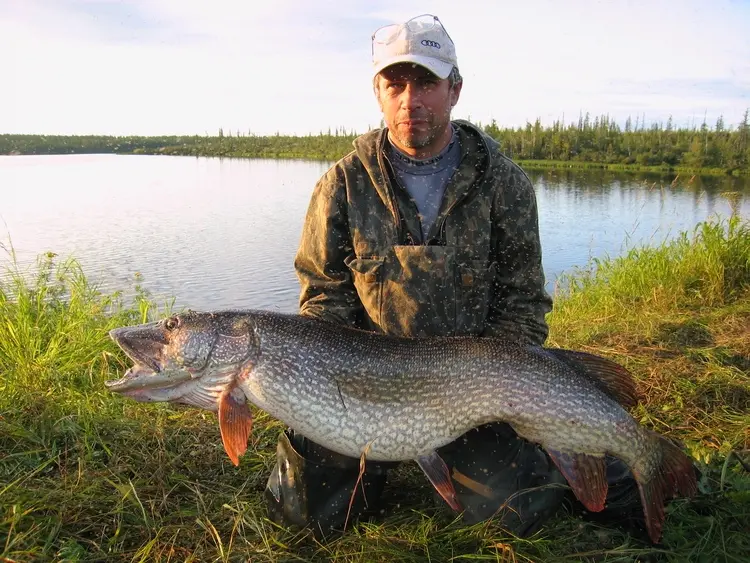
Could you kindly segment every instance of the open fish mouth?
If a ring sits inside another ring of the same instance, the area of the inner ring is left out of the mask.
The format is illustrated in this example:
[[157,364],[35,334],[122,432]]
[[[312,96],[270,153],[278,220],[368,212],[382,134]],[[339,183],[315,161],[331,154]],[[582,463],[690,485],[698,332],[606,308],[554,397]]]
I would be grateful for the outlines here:
[[176,400],[189,389],[183,387],[185,383],[194,379],[191,373],[185,370],[177,369],[162,369],[156,371],[147,366],[137,363],[126,371],[122,378],[114,380],[105,381],[105,385],[110,391],[123,394],[139,401],[165,401]]
[[105,386],[112,391],[124,391],[136,387],[148,387],[148,380],[161,371],[159,366],[152,362],[151,365],[147,366],[137,363],[126,371],[121,378],[107,381],[104,382]]
[[134,331],[127,327],[111,330],[109,335],[115,342],[133,362],[133,366],[127,370],[121,378],[113,380],[105,381],[105,386],[112,391],[119,392],[137,388],[163,387],[166,382],[175,383],[173,377],[166,378],[162,376],[162,366],[158,360],[162,355],[163,340],[159,338],[153,338],[151,333],[146,337],[141,337]]

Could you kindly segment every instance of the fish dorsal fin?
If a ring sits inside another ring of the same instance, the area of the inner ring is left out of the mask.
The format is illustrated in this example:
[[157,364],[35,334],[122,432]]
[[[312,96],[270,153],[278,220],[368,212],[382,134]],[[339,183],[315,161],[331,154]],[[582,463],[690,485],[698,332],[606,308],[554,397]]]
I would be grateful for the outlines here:
[[251,434],[253,419],[244,394],[234,381],[220,394],[218,405],[218,416],[223,445],[227,454],[235,466],[239,465],[239,456],[243,455],[247,449],[247,443]]
[[606,462],[604,456],[597,456],[580,453],[570,453],[547,449],[548,454],[568,482],[579,501],[590,511],[598,512],[604,509],[608,488],[608,483],[606,477]]
[[583,352],[561,349],[545,348],[545,350],[573,369],[588,376],[604,392],[623,406],[629,408],[636,406],[638,402],[638,395],[632,375],[627,369],[617,363],[603,357]]

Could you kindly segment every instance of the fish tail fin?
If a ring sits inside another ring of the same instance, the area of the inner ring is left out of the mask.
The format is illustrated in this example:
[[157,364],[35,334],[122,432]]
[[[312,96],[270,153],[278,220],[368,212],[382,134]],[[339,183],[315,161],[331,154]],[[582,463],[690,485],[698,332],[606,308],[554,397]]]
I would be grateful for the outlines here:
[[654,434],[653,439],[657,442],[656,446],[662,455],[652,475],[646,475],[634,468],[633,475],[637,481],[644,512],[645,520],[649,535],[653,543],[658,543],[661,537],[665,515],[665,500],[679,495],[691,498],[697,491],[697,482],[695,470],[690,459],[680,448],[664,437]]

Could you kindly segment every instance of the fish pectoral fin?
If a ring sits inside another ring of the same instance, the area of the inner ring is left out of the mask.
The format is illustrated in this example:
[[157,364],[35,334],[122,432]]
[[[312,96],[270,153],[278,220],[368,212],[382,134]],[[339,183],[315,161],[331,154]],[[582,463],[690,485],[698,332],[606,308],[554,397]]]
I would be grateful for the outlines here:
[[608,483],[606,477],[606,462],[604,456],[598,456],[580,453],[562,452],[550,449],[545,450],[568,482],[579,501],[590,511],[598,512],[604,509],[608,488]]
[[638,404],[638,394],[632,374],[624,367],[613,361],[603,357],[583,352],[561,349],[549,348],[544,350],[550,353],[571,368],[586,375],[594,381],[602,391],[626,408],[632,408]]
[[253,418],[244,394],[236,383],[232,383],[223,390],[218,401],[218,415],[221,435],[225,451],[235,466],[239,466],[239,458],[247,449],[247,443],[252,431]]
[[456,492],[451,481],[449,470],[443,459],[434,451],[429,454],[421,456],[415,459],[436,490],[454,511],[462,511],[462,506],[458,500]]

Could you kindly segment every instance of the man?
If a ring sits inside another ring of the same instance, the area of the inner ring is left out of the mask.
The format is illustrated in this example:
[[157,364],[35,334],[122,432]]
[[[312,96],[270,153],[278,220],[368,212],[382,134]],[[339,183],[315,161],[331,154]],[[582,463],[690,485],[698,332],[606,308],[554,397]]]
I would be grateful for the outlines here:
[[[508,337],[542,346],[548,333],[544,315],[551,310],[551,299],[545,291],[535,194],[529,179],[519,167],[502,155],[496,142],[470,123],[449,119],[463,89],[454,44],[437,17],[429,15],[382,28],[373,35],[374,89],[386,127],[361,136],[354,141],[355,150],[335,164],[315,185],[294,267],[301,283],[300,314],[392,335],[419,336],[464,335]],[[530,534],[561,505],[565,494],[564,479],[539,447],[519,438],[507,424],[498,423],[475,429],[438,451],[450,469],[466,522],[477,522],[495,515],[511,530],[520,535]],[[343,528],[359,472],[359,461],[327,450],[288,429],[280,438],[276,465],[265,490],[271,518],[286,525],[311,526],[320,537]],[[390,464],[368,462],[361,486],[356,489],[352,515],[376,511]]]

